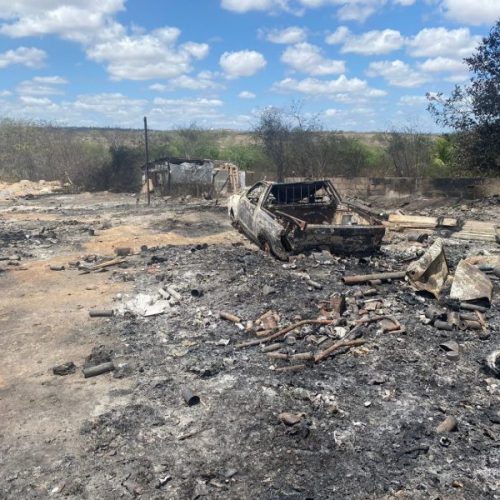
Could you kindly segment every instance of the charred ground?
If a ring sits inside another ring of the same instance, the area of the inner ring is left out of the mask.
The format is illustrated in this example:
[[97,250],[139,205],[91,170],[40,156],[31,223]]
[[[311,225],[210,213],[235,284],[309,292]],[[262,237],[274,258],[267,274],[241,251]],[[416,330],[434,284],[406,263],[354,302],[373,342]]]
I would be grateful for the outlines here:
[[[452,309],[455,305],[415,293],[404,281],[380,284],[374,297],[407,328],[405,333],[383,333],[376,323],[361,330],[366,344],[294,373],[278,373],[274,369],[290,362],[267,358],[259,346],[239,349],[234,346],[255,336],[218,317],[219,310],[230,311],[245,320],[254,320],[270,309],[279,313],[280,325],[318,316],[320,303],[334,293],[347,296],[346,328],[357,318],[365,300],[354,295],[368,286],[348,287],[341,282],[342,275],[404,269],[421,245],[390,237],[380,253],[369,258],[340,257],[316,252],[285,265],[257,249],[230,228],[224,209],[209,202],[159,202],[152,208],[135,207],[135,201],[116,195],[78,195],[3,202],[0,232],[2,254],[21,257],[6,261],[0,281],[7,295],[1,303],[3,369],[0,373],[0,497],[142,498],[495,498],[499,483],[499,381],[484,366],[484,357],[499,345],[498,281],[494,281],[494,297],[486,331],[441,331],[421,320],[428,308]],[[128,314],[107,319],[88,319],[89,308],[114,308],[140,293],[156,294],[159,287],[175,286],[183,298],[165,314],[147,318]],[[326,327],[305,327],[284,340],[281,352],[317,352],[322,337],[334,336]],[[98,261],[119,246],[131,246],[135,252],[120,266],[101,273],[82,274],[73,262]],[[463,256],[499,253],[495,244],[447,240],[446,253],[452,270]],[[93,379],[82,379],[81,366],[114,359],[117,370]],[[453,338],[462,346],[459,361],[450,361],[438,345]],[[459,420],[456,432],[436,434],[435,427],[450,414]],[[72,360],[77,366],[76,372],[61,378],[52,374],[51,367]],[[180,394],[181,386],[189,386],[202,400],[197,406],[187,406]],[[282,411],[303,415],[297,425],[287,426],[277,418]],[[498,205],[492,203],[479,213],[498,213]],[[322,290],[309,286],[304,274],[322,285]],[[50,271],[51,264],[64,264],[64,271]],[[203,292],[200,298],[190,295],[193,288]],[[43,296],[37,298],[36,288],[43,287]]]

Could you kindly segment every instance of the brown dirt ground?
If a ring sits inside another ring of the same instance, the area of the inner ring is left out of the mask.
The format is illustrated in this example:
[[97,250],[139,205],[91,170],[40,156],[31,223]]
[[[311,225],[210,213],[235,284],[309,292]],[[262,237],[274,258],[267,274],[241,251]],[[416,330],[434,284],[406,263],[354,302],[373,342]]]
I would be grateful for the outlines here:
[[[84,379],[80,369],[93,347],[100,344],[98,324],[107,319],[89,319],[88,309],[109,307],[117,293],[126,293],[130,288],[130,283],[110,281],[109,273],[81,274],[66,271],[56,272],[49,269],[49,265],[63,265],[81,258],[82,254],[112,255],[115,247],[130,247],[137,252],[142,245],[194,245],[200,243],[228,245],[242,238],[231,229],[222,212],[221,219],[226,226],[220,233],[190,237],[176,233],[159,231],[153,226],[157,221],[152,213],[145,214],[134,204],[106,230],[97,230],[94,238],[87,237],[77,245],[55,245],[49,258],[23,259],[18,267],[8,267],[9,271],[1,274],[0,316],[0,439],[10,447],[18,449],[16,455],[31,465],[53,459],[64,448],[67,453],[82,447],[79,430],[84,421],[126,401],[131,382],[127,379],[118,379],[108,376]],[[48,198],[32,202],[18,201],[16,211],[12,211],[12,202],[0,207],[0,222],[20,224],[62,220],[66,217],[54,210],[53,202]],[[83,194],[73,197],[62,197],[58,206],[72,210],[70,217],[83,222],[92,221],[95,214],[79,214],[79,208],[88,206],[91,210],[100,198]],[[63,377],[52,375],[52,367],[72,360],[78,367],[76,373]],[[187,214],[176,217],[190,224],[203,222],[203,214]],[[114,201],[121,203],[125,200],[117,195],[108,195]],[[124,395],[111,400],[109,394],[114,391]]]

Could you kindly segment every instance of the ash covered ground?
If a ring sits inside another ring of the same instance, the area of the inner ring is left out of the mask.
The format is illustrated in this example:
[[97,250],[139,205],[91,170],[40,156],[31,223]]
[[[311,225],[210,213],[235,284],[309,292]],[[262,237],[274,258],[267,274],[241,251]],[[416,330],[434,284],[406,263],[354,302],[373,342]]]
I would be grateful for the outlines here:
[[[317,252],[283,263],[266,254],[229,227],[224,208],[208,203],[155,202],[152,208],[138,207],[118,195],[82,195],[4,202],[0,233],[2,255],[19,256],[4,266],[0,279],[16,300],[2,302],[2,355],[5,369],[0,376],[0,498],[257,498],[274,499],[497,498],[500,481],[500,380],[484,364],[485,357],[499,345],[499,282],[493,275],[493,302],[485,317],[488,326],[482,330],[439,330],[425,320],[426,310],[452,311],[457,305],[446,298],[440,301],[415,292],[404,280],[377,285],[375,295],[361,296],[371,285],[344,286],[342,276],[404,270],[416,251],[427,248],[437,234],[423,244],[405,241],[400,235],[389,237],[378,255],[360,258]],[[320,315],[320,305],[333,294],[346,296],[347,309],[338,328],[307,325],[280,339],[280,354],[316,353],[350,329],[368,303],[377,302],[378,312],[393,315],[405,328],[401,333],[384,332],[376,322],[361,328],[362,346],[341,350],[320,363],[304,360],[305,368],[295,373],[275,370],[294,363],[269,357],[260,346],[236,347],[256,335],[218,317],[221,310],[237,315],[244,325],[270,310],[277,312],[280,327]],[[75,313],[63,328],[39,335],[44,319],[27,316],[23,332],[28,345],[14,343],[16,312],[28,307],[31,297],[15,296],[23,278],[38,270],[47,295],[40,316],[58,307],[50,298],[52,286],[72,291],[53,322]],[[158,297],[158,289],[173,286],[182,297],[163,314],[145,317],[127,312],[108,318],[87,318],[91,308],[118,310],[141,293]],[[445,251],[452,272],[463,257],[499,255],[497,244],[445,239]],[[104,272],[83,274],[76,262],[99,262],[116,247],[126,245],[134,250],[123,263]],[[116,371],[85,380],[80,368],[111,360],[115,363]],[[50,367],[73,360],[77,371],[62,378],[52,374]],[[452,339],[460,343],[460,357],[452,361],[439,345]],[[437,433],[435,427],[450,415],[459,422],[453,432]],[[189,407],[181,397],[181,388],[188,387],[200,398],[200,403]],[[39,360],[36,353],[59,334],[64,349],[49,348]],[[278,418],[284,411],[297,416],[298,423],[288,425]],[[478,215],[498,213],[498,204],[488,204]],[[100,295],[78,296],[76,291],[96,287]],[[53,425],[38,429],[37,418],[50,420]],[[62,272],[45,269],[52,264],[64,265]],[[311,287],[309,279],[323,288]]]

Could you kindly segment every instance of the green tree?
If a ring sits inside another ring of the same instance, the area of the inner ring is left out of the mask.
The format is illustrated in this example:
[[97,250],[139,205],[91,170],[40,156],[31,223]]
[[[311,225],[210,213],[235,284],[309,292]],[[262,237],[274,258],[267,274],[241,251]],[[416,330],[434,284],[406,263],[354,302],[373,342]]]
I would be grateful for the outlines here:
[[204,129],[193,122],[189,126],[178,128],[173,135],[171,141],[169,149],[172,156],[177,156],[189,159],[218,159],[220,154],[220,149],[217,142],[218,134],[212,131]]
[[431,163],[432,143],[430,136],[422,133],[409,126],[399,130],[393,130],[384,134],[383,138],[388,156],[390,157],[393,165],[395,175],[403,177],[418,177],[422,175]]
[[141,180],[141,166],[144,162],[143,151],[139,148],[126,147],[128,146],[112,146],[110,150],[111,156],[111,161],[107,181],[108,189],[120,192],[135,192],[140,188]]
[[271,160],[274,164],[276,168],[276,174],[278,181],[283,181],[287,168],[287,154],[290,141],[292,127],[288,117],[283,110],[276,108],[267,108],[261,113],[258,124],[254,127],[254,134],[257,140],[261,143],[265,153]]
[[445,97],[442,93],[436,95],[426,94],[429,101],[428,109],[438,124],[453,129],[457,132],[457,146],[455,159],[461,166],[485,175],[492,174],[498,175],[500,168],[500,18],[492,28],[488,36],[484,38],[472,56],[464,60],[473,74],[468,85],[456,86],[449,97]]
[[264,154],[262,148],[254,144],[234,144],[234,145],[227,147],[220,153],[221,159],[223,159],[233,163],[238,166],[242,170],[252,170],[260,166],[265,166],[267,159]]

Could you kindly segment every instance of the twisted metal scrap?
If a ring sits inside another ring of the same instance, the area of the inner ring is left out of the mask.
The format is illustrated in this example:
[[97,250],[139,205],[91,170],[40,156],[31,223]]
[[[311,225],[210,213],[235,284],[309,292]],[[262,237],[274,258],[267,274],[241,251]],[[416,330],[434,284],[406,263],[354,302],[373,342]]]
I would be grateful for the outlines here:
[[491,302],[493,286],[491,280],[475,266],[470,264],[464,260],[461,260],[457,267],[450,293],[450,297],[462,301],[467,301],[481,299],[486,299]]
[[449,271],[447,262],[443,247],[442,239],[437,239],[433,245],[428,250],[419,260],[411,263],[407,269],[407,275],[412,286],[418,290],[423,290],[429,292],[438,298],[446,282]]

